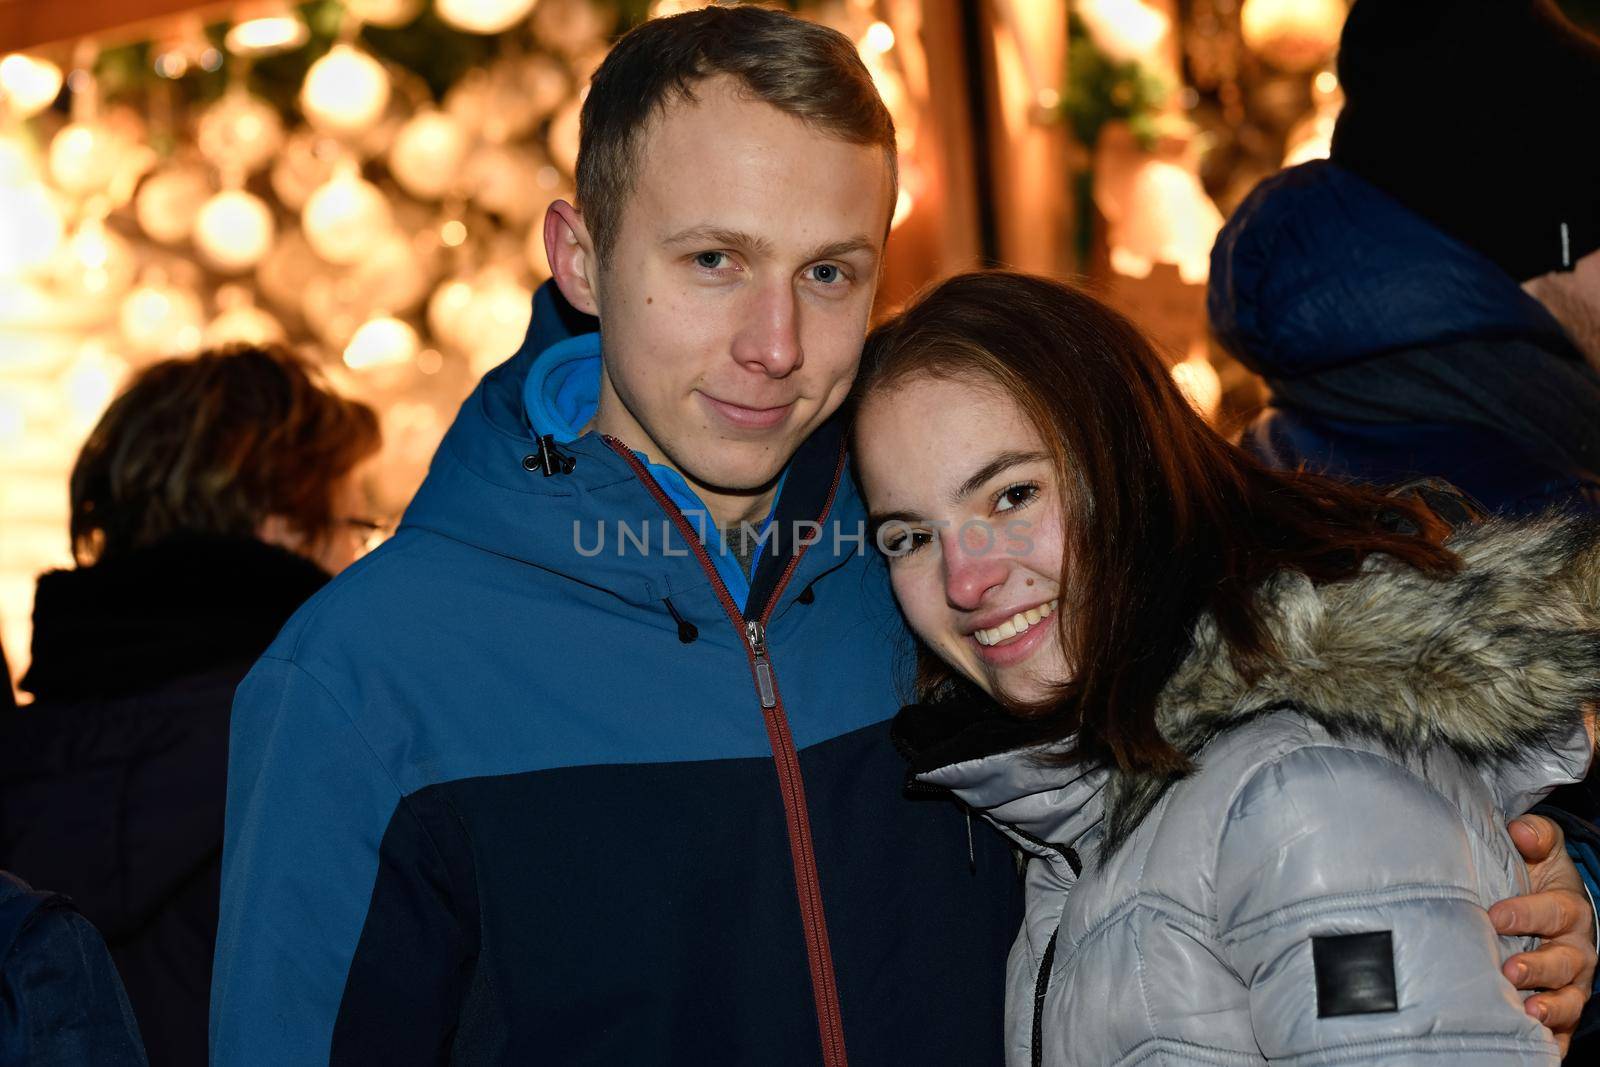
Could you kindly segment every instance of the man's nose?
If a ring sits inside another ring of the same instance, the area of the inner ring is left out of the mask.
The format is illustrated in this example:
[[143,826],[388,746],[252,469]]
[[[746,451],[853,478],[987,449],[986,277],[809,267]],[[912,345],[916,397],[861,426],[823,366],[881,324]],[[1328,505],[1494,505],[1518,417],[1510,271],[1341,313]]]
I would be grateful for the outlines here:
[[959,529],[948,531],[942,536],[946,595],[950,605],[958,610],[973,611],[980,607],[988,594],[1005,583],[1009,567],[1004,553],[999,550],[992,530],[978,530],[979,524],[969,522]]
[[786,377],[801,366],[803,355],[799,332],[799,309],[795,292],[787,280],[775,281],[752,293],[747,318],[735,341],[734,356],[742,364],[776,379]]

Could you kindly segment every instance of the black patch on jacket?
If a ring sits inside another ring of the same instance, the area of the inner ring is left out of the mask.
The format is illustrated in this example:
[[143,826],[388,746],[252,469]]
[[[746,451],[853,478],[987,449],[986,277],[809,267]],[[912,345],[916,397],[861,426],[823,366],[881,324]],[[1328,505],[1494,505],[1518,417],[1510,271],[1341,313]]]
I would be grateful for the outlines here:
[[1398,1006],[1394,968],[1392,938],[1390,930],[1368,933],[1332,936],[1313,936],[1312,943],[1319,1018],[1398,1011]]

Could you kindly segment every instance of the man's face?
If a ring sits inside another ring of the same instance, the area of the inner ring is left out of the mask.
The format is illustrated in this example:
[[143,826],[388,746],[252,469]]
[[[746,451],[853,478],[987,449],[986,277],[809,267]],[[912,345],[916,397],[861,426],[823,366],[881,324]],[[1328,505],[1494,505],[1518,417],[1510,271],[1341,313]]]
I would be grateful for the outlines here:
[[616,247],[599,268],[598,302],[606,363],[597,425],[704,487],[736,493],[761,489],[775,478],[802,442],[845,398],[857,368],[878,275],[890,208],[890,172],[883,148],[842,142],[763,102],[744,97],[730,78],[716,77],[696,84],[694,102],[676,101],[645,132],[638,181],[623,210]]

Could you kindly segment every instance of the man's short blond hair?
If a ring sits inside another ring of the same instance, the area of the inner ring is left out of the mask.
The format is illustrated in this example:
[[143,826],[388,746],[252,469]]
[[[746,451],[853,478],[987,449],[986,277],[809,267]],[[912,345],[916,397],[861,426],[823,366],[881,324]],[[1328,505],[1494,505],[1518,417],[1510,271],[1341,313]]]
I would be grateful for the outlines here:
[[890,167],[892,205],[897,185],[894,123],[852,41],[837,31],[782,12],[753,6],[708,8],[646,22],[620,39],[596,72],[582,110],[576,179],[579,204],[602,266],[615,247],[626,200],[631,195],[642,166],[641,151],[646,125],[676,99],[694,100],[696,83],[717,75],[731,75],[754,97],[849,143],[883,147]]

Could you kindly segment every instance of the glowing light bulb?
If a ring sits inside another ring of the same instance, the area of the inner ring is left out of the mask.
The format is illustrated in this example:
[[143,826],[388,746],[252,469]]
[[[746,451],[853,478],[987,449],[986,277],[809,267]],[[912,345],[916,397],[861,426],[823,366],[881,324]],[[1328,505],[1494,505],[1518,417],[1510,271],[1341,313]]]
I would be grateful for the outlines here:
[[303,231],[314,252],[331,264],[348,264],[360,260],[379,245],[393,226],[392,211],[388,201],[377,187],[366,181],[353,168],[340,172],[314,192],[308,200],[303,215]]
[[149,356],[179,355],[197,349],[203,337],[204,315],[199,299],[191,292],[160,282],[150,282],[134,288],[121,304],[118,321],[125,341],[134,353]]
[[420,199],[437,199],[447,194],[455,184],[472,142],[462,124],[448,113],[430,109],[418,112],[399,130],[389,155],[390,171],[404,190]]
[[259,198],[244,190],[225,190],[208,199],[196,217],[194,235],[196,245],[211,264],[224,273],[238,273],[254,267],[271,248],[275,234],[275,225],[271,209]]
[[391,90],[390,79],[380,63],[369,55],[349,45],[338,44],[313,64],[307,74],[300,93],[300,104],[312,124],[328,132],[346,134],[359,132],[375,124],[387,107]]
[[353,370],[366,370],[383,367],[394,367],[409,363],[416,357],[420,347],[420,341],[414,329],[404,321],[388,316],[379,316],[369,320],[357,329],[343,353],[344,364]]
[[63,74],[59,67],[49,61],[14,52],[0,60],[0,91],[14,114],[22,118],[28,118],[47,108],[59,95],[63,81]]
[[476,34],[497,34],[507,29],[525,17],[534,6],[535,0],[437,0],[436,8],[440,18],[457,29]]
[[62,128],[52,140],[49,151],[49,171],[56,184],[64,191],[72,195],[83,196],[103,191],[110,186],[117,173],[120,155],[115,135],[103,125],[88,123],[72,123]]
[[237,21],[229,30],[224,39],[225,48],[237,55],[262,56],[301,47],[309,38],[309,28],[285,3],[268,1],[260,3],[246,4],[239,9]]
[[1250,49],[1281,69],[1289,71],[1305,71],[1315,68],[1336,51],[1347,11],[1345,0],[1246,0],[1240,11],[1240,29],[1244,42]]

